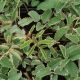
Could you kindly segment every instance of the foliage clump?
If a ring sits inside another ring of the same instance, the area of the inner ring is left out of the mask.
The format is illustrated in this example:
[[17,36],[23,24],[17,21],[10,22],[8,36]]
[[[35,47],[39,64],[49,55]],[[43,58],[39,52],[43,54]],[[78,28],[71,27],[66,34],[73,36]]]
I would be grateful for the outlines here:
[[44,1],[36,0],[0,0],[0,80],[63,80],[61,79],[68,80],[80,80],[80,35],[80,0],[42,0]]

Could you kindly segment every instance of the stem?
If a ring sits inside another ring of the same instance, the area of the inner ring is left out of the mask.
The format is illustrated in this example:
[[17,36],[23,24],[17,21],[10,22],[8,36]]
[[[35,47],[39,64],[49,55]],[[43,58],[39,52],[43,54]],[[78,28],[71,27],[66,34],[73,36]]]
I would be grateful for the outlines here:
[[29,75],[27,71],[25,71],[27,72],[23,74],[28,78],[28,80],[32,80]]

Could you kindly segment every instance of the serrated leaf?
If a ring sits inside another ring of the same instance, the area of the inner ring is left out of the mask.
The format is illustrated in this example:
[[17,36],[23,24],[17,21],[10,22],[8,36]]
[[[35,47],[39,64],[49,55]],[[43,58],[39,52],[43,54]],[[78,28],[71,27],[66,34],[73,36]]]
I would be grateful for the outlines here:
[[10,68],[12,67],[12,64],[8,57],[3,57],[1,61],[0,59],[0,63],[3,67]]
[[70,61],[67,65],[67,69],[71,77],[77,77],[78,75],[78,68],[75,63]]
[[54,58],[55,58],[59,55],[58,54],[55,48],[51,47],[50,46],[50,51]]
[[66,47],[62,45],[59,45],[61,51],[64,58],[68,58],[69,55],[68,55],[66,51]]
[[68,64],[69,60],[67,59],[62,60],[58,61],[58,63],[56,63],[56,67],[54,69],[54,74],[65,76],[68,75],[68,70],[67,72],[66,65]]
[[58,17],[55,17],[51,18],[51,19],[48,23],[49,26],[55,25],[59,23],[60,23],[61,19],[58,18]]
[[0,54],[4,52],[7,52],[9,48],[10,47],[5,44],[1,44],[0,47]]
[[36,38],[38,38],[42,36],[44,32],[44,30],[41,30],[40,32],[36,34]]
[[54,59],[50,60],[50,63],[49,61],[48,66],[52,69],[50,70],[54,70],[58,67],[59,67],[61,60],[59,57],[58,59]]
[[36,75],[37,77],[41,78],[50,74],[50,72],[49,68],[44,68],[46,69],[43,69],[37,72]]
[[17,73],[17,70],[13,69],[11,71],[10,69],[9,76],[8,80],[20,80],[21,76],[22,76],[21,72],[19,73]]
[[[62,59],[58,68],[60,69],[60,71],[64,69],[69,62],[71,60],[67,59],[63,59],[63,61]],[[56,67],[56,69],[57,69],[57,68]]]
[[31,65],[38,65],[42,63],[38,60],[33,60],[31,63]]
[[34,52],[34,50],[36,46],[37,45],[33,45],[29,51],[30,52],[28,52],[25,54],[29,56],[32,55]]
[[43,66],[39,65],[36,67],[36,77],[41,78],[50,74],[50,70],[49,67],[45,67],[42,65]]
[[39,4],[37,8],[39,11],[39,9],[46,10],[53,8],[55,0],[54,1],[50,0],[46,0],[48,1],[45,1]]
[[20,64],[21,61],[16,57],[17,56],[12,55],[13,62],[13,66],[17,68]]
[[28,14],[34,21],[34,22],[38,22],[40,20],[40,16],[37,12],[32,10],[33,11],[29,11]]
[[17,50],[13,49],[11,53],[17,58],[20,60],[23,60],[21,59],[21,55],[22,53]]
[[79,45],[72,45],[74,46],[69,46],[71,47],[67,48],[67,52],[69,55],[69,59],[71,59],[73,61],[80,59],[80,56],[79,52],[80,54],[80,49]]
[[57,41],[53,40],[46,39],[44,40],[40,40],[38,43],[39,45],[44,44],[50,46],[54,45],[56,42]]
[[43,58],[46,60],[47,60],[47,55],[44,49],[40,47],[39,48]]
[[43,22],[44,23],[48,21],[49,21],[49,20],[51,16],[52,11],[50,10],[45,11],[41,16],[41,19]]
[[58,30],[57,31],[55,34],[54,39],[57,41],[59,41],[64,35],[65,34],[68,32],[69,27],[67,26],[65,27],[63,27]]
[[32,21],[33,23],[33,19],[29,17],[28,18],[24,18],[19,21],[18,24],[22,27],[23,27],[30,24]]
[[[53,69],[55,73],[60,74],[61,71],[62,74],[60,75],[67,75],[68,73],[66,69],[66,66],[70,60],[68,59],[62,59],[64,60],[57,58],[59,59],[54,59],[49,62],[48,65],[51,69],[52,71]],[[62,73],[67,72],[64,74]]]
[[57,13],[56,15],[49,20],[48,24],[49,26],[56,25],[60,23],[61,23],[61,21],[65,19],[65,16],[61,13]]
[[39,21],[36,25],[36,29],[37,31],[42,30],[45,26],[46,25],[42,25]]
[[71,26],[73,21],[75,20],[76,16],[71,14],[69,14],[67,18],[67,23],[70,27]]
[[35,27],[35,25],[33,25],[29,31],[29,33],[32,33],[34,31]]
[[54,75],[55,74],[63,76],[68,76],[69,73],[68,72],[66,68],[62,69],[64,70],[57,69],[54,71]]
[[21,31],[21,30],[17,25],[13,25],[15,26],[12,26],[11,30],[10,28],[11,33],[20,33]]
[[46,10],[54,8],[58,11],[56,12],[60,12],[62,9],[63,8],[64,8],[68,2],[68,0],[67,1],[61,0],[47,0],[45,1],[40,4],[39,3],[38,9]]
[[26,40],[28,41],[24,41],[20,46],[21,49],[26,48],[24,47],[29,46],[32,41],[33,40]]
[[76,43],[80,42],[79,41],[79,39],[77,35],[73,34],[66,34],[66,38],[68,38],[71,42]]

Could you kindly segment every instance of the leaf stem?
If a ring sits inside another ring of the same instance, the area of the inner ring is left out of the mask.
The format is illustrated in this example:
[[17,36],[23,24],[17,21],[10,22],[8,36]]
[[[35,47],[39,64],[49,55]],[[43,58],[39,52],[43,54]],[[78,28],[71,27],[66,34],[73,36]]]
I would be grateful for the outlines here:
[[29,75],[27,71],[25,71],[27,72],[23,74],[28,78],[28,80],[32,80]]

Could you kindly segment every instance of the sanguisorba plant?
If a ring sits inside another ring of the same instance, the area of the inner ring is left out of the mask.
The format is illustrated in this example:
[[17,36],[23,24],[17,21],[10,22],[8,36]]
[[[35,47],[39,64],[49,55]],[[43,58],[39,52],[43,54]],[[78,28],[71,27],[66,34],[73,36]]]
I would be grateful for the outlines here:
[[[80,35],[80,0],[35,0],[0,0],[0,80],[80,80]],[[24,18],[21,18],[21,11],[20,9],[23,4],[25,7],[26,14]]]

